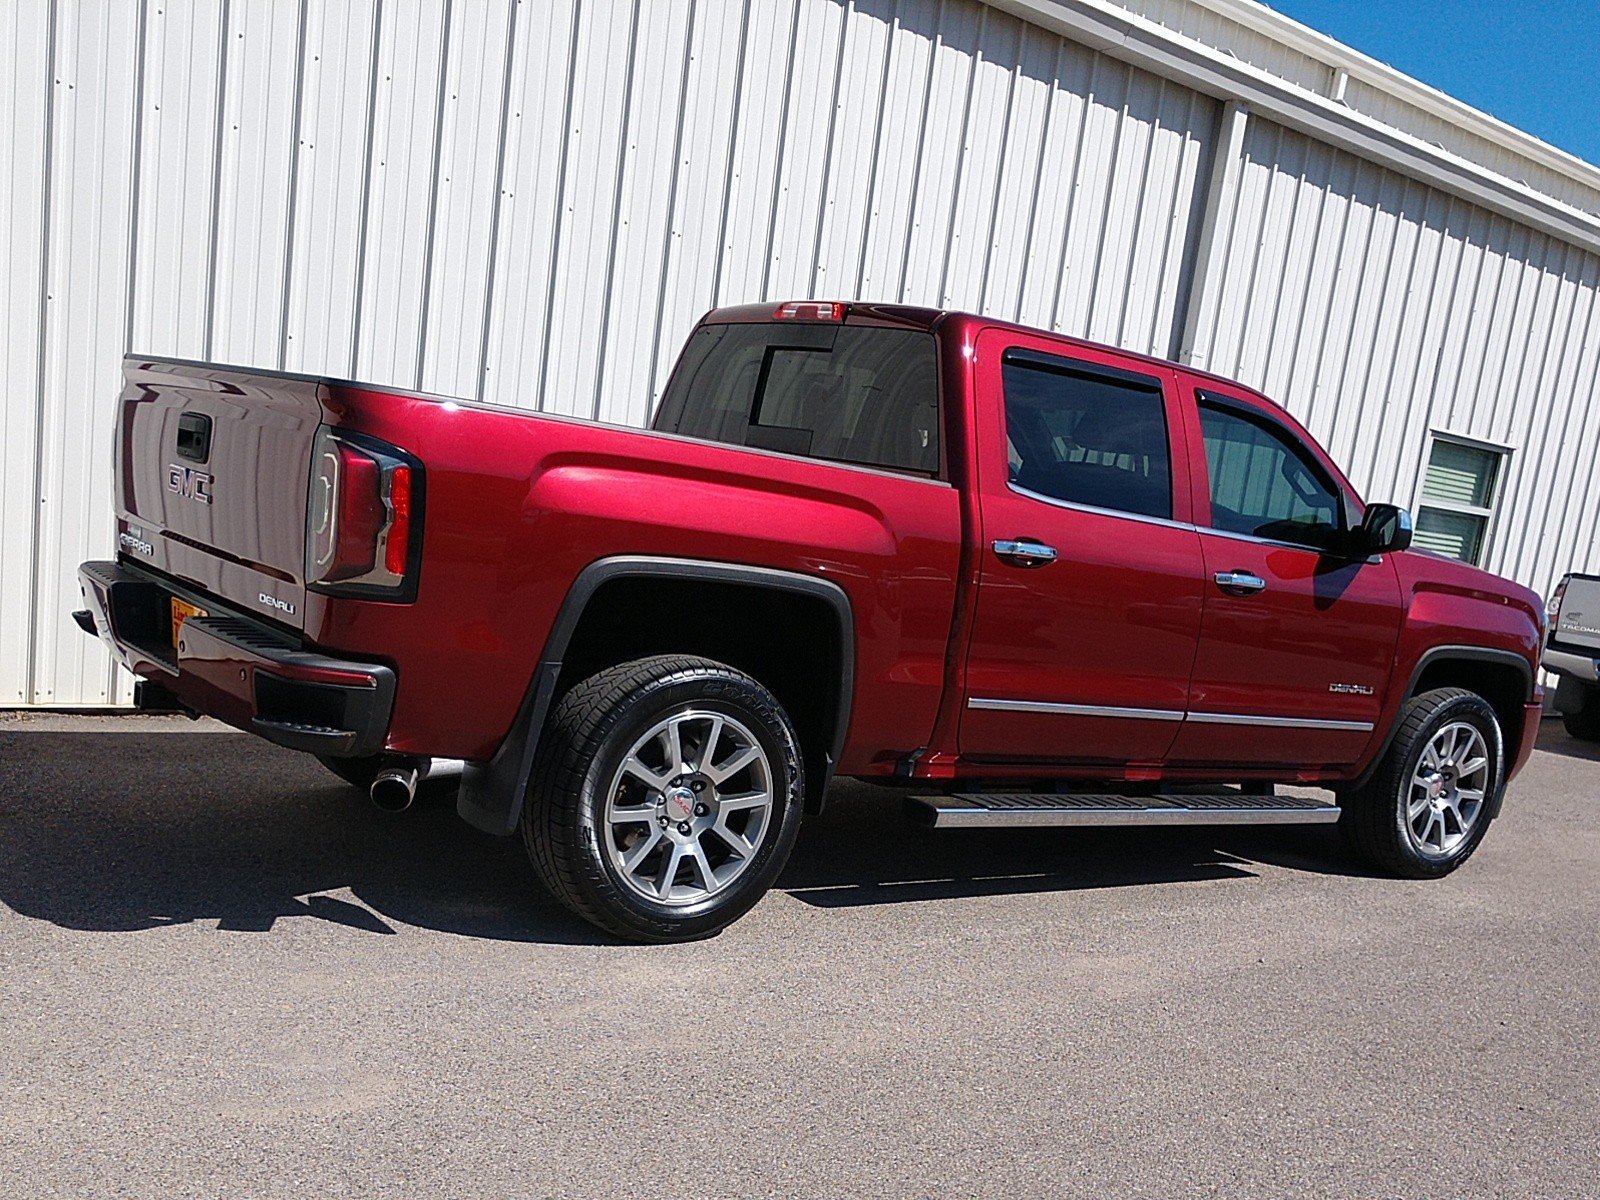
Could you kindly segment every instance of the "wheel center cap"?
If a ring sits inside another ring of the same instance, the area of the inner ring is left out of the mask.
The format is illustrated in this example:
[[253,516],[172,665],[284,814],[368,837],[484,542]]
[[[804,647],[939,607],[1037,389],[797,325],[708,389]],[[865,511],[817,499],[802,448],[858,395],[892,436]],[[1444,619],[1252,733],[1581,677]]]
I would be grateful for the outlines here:
[[675,786],[666,789],[664,793],[666,814],[671,821],[678,822],[688,820],[693,816],[695,803],[695,794],[688,786]]
[[1445,785],[1442,775],[1436,774],[1429,778],[1427,786],[1427,795],[1430,800],[1437,801],[1443,796]]

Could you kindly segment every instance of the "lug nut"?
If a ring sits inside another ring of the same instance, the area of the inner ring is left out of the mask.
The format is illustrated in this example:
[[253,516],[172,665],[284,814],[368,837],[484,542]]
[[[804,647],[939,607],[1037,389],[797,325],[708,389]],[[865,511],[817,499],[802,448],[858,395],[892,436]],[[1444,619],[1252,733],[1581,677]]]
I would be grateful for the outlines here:
[[702,792],[706,786],[703,780],[695,780],[691,785],[692,790],[697,793]]
[[686,835],[691,832],[691,828],[688,822],[684,821],[679,823],[678,828],[679,832]]
[[709,812],[707,805],[700,803],[695,805],[695,816],[705,816]]
[[658,816],[658,823],[663,829],[667,827],[668,823],[668,818],[664,815]]

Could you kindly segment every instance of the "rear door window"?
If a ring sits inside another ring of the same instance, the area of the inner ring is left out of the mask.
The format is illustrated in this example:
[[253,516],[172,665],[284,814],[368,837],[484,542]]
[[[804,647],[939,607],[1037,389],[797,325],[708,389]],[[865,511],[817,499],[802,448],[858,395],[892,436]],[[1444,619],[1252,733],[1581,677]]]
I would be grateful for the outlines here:
[[1009,351],[1002,365],[1011,485],[1036,496],[1118,512],[1170,520],[1172,513],[1170,454],[1161,380],[1153,377],[1027,351]]
[[921,331],[852,326],[772,323],[703,326],[695,331],[668,386],[653,426],[659,431],[839,462],[936,475],[940,468],[937,360],[934,336]]

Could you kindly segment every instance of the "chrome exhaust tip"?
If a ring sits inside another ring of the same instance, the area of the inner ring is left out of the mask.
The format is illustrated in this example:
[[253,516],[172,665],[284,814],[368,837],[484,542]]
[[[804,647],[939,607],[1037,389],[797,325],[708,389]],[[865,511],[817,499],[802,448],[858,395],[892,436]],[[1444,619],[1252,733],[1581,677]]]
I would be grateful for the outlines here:
[[464,769],[464,761],[457,759],[404,758],[395,757],[375,776],[369,788],[369,796],[374,804],[385,811],[398,812],[405,810],[413,803],[419,786],[424,782],[459,779]]
[[369,789],[369,795],[373,803],[382,810],[399,813],[409,807],[414,799],[420,772],[416,763],[386,767],[376,775]]

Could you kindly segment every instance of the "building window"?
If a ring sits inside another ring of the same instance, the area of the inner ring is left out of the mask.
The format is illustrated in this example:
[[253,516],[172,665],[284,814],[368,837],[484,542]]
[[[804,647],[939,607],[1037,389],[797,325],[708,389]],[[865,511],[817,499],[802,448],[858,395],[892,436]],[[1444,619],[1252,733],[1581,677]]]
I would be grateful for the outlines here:
[[1420,547],[1475,564],[1482,561],[1507,451],[1435,434],[1432,441],[1417,508],[1414,542]]

